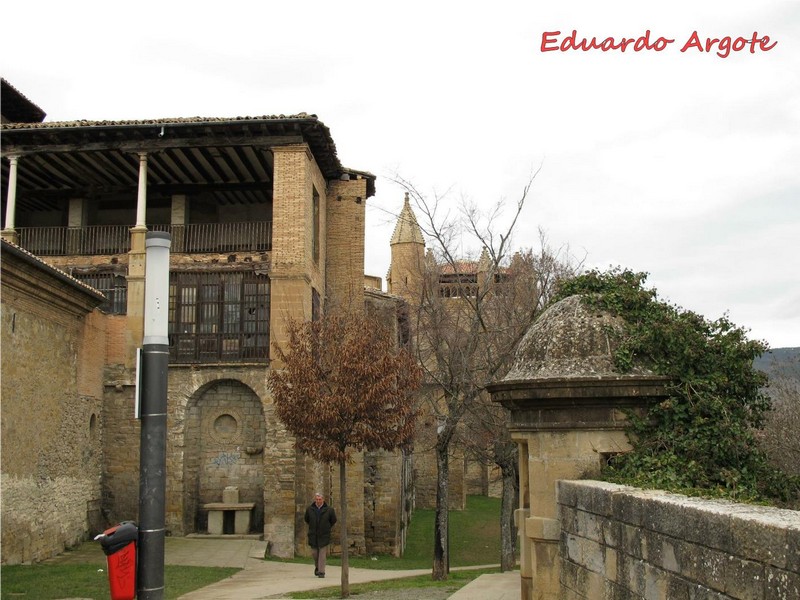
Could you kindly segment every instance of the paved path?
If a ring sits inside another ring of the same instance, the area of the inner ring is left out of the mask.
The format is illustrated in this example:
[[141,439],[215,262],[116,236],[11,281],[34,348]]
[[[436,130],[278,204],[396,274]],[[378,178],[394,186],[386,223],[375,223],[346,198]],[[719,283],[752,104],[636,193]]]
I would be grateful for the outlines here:
[[[289,592],[310,590],[337,585],[341,577],[341,568],[329,564],[325,579],[314,577],[312,565],[263,560],[266,544],[260,541],[236,540],[217,540],[174,538],[167,547],[167,561],[171,564],[180,564],[214,566],[210,563],[227,563],[219,566],[243,566],[243,570],[229,578],[183,596],[178,600],[248,600],[279,599]],[[485,575],[481,576],[451,596],[451,600],[518,600],[520,596],[520,582],[518,572]],[[429,574],[431,569],[409,570],[377,570],[350,567],[349,572],[350,584]],[[215,557],[206,559],[209,554]]]
[[[264,560],[266,542],[250,539],[213,538],[204,536],[200,537],[166,537],[166,563],[176,565],[218,567],[234,567],[242,570],[228,578],[182,596],[178,600],[278,600],[290,592],[310,590],[339,585],[341,568],[329,564],[325,580],[313,576],[313,565]],[[452,595],[450,600],[518,600],[520,596],[519,572],[509,572],[481,576]],[[430,569],[400,571],[364,569],[350,567],[350,584],[428,574]],[[83,544],[79,550],[63,554],[54,560],[62,562],[106,562],[99,545]]]

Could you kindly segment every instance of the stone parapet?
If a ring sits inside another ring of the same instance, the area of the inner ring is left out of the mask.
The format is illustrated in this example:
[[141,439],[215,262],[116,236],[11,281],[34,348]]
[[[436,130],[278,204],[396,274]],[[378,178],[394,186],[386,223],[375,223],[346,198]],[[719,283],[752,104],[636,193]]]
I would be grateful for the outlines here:
[[561,524],[560,571],[561,598],[581,599],[628,598],[669,599],[677,598],[754,599],[787,599],[800,597],[800,512],[767,507],[689,497],[658,491],[644,490],[597,481],[559,481],[557,485],[558,512]]

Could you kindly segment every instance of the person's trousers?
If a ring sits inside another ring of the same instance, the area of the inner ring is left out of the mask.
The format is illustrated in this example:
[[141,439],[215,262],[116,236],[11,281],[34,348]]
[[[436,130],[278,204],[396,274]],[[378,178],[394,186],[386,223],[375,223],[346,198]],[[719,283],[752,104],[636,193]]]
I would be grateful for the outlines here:
[[324,546],[320,548],[312,548],[312,555],[314,559],[315,563],[315,574],[323,574],[325,573],[327,546]]

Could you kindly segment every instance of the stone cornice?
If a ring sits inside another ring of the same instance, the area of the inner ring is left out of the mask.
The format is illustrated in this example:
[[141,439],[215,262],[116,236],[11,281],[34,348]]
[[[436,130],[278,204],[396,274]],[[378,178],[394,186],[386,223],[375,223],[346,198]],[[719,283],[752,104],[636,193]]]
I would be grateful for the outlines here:
[[652,402],[668,397],[669,378],[656,376],[598,377],[554,378],[534,380],[505,382],[487,386],[493,401],[501,404],[511,412],[511,422],[508,428],[513,432],[526,432],[549,430],[605,430],[624,429],[628,423],[626,412],[632,410],[643,413]]

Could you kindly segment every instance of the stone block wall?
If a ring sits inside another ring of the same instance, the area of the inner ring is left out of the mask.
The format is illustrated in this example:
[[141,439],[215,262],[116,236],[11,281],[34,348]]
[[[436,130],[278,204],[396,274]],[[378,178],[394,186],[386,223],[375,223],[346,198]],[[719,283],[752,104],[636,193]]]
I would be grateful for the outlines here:
[[[436,505],[437,475],[437,460],[434,446],[436,438],[436,419],[423,409],[423,413],[418,418],[414,442],[413,473],[415,484],[415,507],[422,509],[434,509]],[[449,457],[448,500],[449,510],[463,510],[466,505],[467,488],[466,483],[466,465],[463,448],[454,443],[450,446]]]
[[13,476],[3,473],[2,478],[3,499],[2,564],[15,564],[40,562],[84,541],[90,533],[97,533],[99,529],[89,530],[97,521],[90,525],[89,512],[97,512],[99,505],[99,484],[87,477],[62,476],[43,479]]
[[103,464],[102,499],[103,511],[109,525],[125,520],[137,520],[138,513],[140,422],[134,418],[135,386],[135,370],[120,366],[106,368],[106,383],[103,399],[103,419],[104,427],[103,446],[104,460]]
[[2,563],[7,564],[37,562],[48,558],[81,541],[100,524],[101,467],[102,451],[101,381],[104,350],[104,315],[91,312],[101,302],[91,291],[35,259],[4,247],[2,257],[2,310],[0,314],[2,333],[2,377],[0,384],[2,399],[2,482]]
[[250,388],[235,380],[222,379],[207,386],[199,392],[187,408],[186,430],[182,441],[184,461],[183,476],[185,487],[194,491],[191,497],[194,510],[186,510],[184,521],[195,522],[197,531],[207,531],[207,510],[203,508],[204,504],[223,502],[223,490],[230,485],[239,489],[238,502],[255,503],[251,516],[253,531],[260,531],[263,520],[263,467],[265,443],[265,422],[261,400]]
[[[346,480],[347,528],[349,554],[353,556],[363,556],[365,552],[364,505],[365,493],[364,452],[353,452],[351,458],[346,467]],[[342,533],[341,520],[343,503],[340,482],[340,473],[338,464],[331,464],[331,484],[327,502],[335,508],[340,522],[333,530],[332,534],[331,553],[336,554],[341,553],[342,545],[341,537]]]
[[364,512],[366,552],[371,555],[379,554],[400,556],[404,548],[407,529],[410,522],[413,505],[413,482],[411,478],[410,458],[401,451],[386,452],[382,450],[365,454],[364,462]]
[[686,600],[698,598],[718,600],[726,599],[785,600],[800,598],[800,512],[714,500],[699,499],[656,491],[648,491],[596,481],[559,481],[557,490],[560,525],[561,599],[654,599]]

